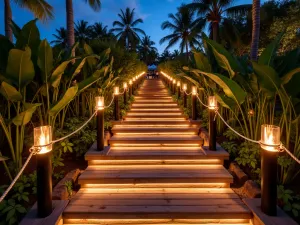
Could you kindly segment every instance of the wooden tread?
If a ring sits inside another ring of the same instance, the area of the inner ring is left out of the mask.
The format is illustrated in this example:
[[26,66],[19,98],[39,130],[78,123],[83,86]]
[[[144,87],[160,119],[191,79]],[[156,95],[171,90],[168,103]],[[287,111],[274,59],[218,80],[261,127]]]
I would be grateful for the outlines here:
[[119,219],[184,219],[215,219],[247,219],[251,218],[251,213],[235,193],[229,188],[216,189],[196,188],[163,188],[165,189],[153,188],[111,189],[107,190],[103,189],[86,189],[82,188],[70,202],[63,215],[65,220],[70,219],[106,219],[110,218]]

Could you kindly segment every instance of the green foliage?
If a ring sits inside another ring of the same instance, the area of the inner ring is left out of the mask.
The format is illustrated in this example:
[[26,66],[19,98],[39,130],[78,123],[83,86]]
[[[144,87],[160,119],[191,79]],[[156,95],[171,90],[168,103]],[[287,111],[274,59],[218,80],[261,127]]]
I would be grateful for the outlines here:
[[64,184],[66,188],[68,195],[69,198],[71,198],[73,194],[73,185],[72,181],[68,180],[70,181],[66,181]]
[[283,208],[285,212],[290,212],[296,217],[300,216],[299,215],[300,209],[300,197],[299,195],[295,195],[293,191],[288,189],[285,189],[283,185],[279,185],[277,188],[278,198],[278,202],[279,206]]
[[221,143],[222,148],[223,148],[229,152],[230,156],[231,159],[235,159],[237,157],[238,153],[238,145],[234,142],[233,141],[227,142],[225,141]]
[[19,204],[13,199],[6,200],[4,200],[4,201],[0,203],[0,218],[4,218],[0,220],[3,222],[0,222],[1,225],[8,224],[10,225],[17,224],[17,221],[21,218],[19,217],[23,215],[26,213],[26,209],[20,204]]
[[257,144],[253,143],[245,142],[240,145],[238,153],[238,158],[237,156],[236,160],[238,164],[243,166],[247,166],[255,170],[259,165],[260,159],[260,148]]

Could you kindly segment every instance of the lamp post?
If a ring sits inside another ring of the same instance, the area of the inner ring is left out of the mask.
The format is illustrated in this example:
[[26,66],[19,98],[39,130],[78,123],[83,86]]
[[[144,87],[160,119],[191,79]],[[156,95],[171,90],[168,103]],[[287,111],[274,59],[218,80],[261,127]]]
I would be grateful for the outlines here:
[[133,77],[133,81],[132,88],[133,86],[132,94],[136,93],[135,92],[136,86],[136,79],[137,78]]
[[196,120],[197,119],[197,115],[196,102],[197,88],[196,86],[192,86],[192,120]]
[[215,110],[216,110],[218,106],[217,105],[217,101],[215,96],[209,96],[208,99],[209,117],[209,150],[211,150],[215,151],[216,149],[216,123],[215,118],[216,114]]
[[270,216],[277,216],[277,166],[278,148],[280,144],[280,127],[271,125],[265,125],[267,124],[261,126],[261,150],[262,148],[261,155],[261,210],[266,214]]
[[185,84],[187,83],[183,84],[183,104],[186,109],[187,106],[187,96],[186,92],[187,88],[187,84]]
[[40,147],[39,151],[36,156],[37,174],[37,211],[38,217],[43,218],[49,216],[52,212],[52,165],[51,161],[52,151],[52,144],[50,144],[52,141],[52,130],[51,126],[42,126],[34,128],[34,146],[46,146],[44,147]]
[[96,103],[97,117],[97,150],[100,151],[104,150],[104,97],[102,96],[98,96],[96,97],[95,98]]
[[133,93],[133,83],[131,79],[130,78],[129,85],[129,97],[131,97]]
[[178,81],[177,84],[177,96],[179,100],[180,97],[180,81]]
[[176,89],[176,81],[177,80],[173,79],[173,83],[172,87],[173,89],[172,90],[172,94],[175,95]]
[[120,87],[116,86],[114,88],[114,113],[115,121],[118,121],[120,118],[119,101],[119,88]]
[[124,93],[123,95],[124,105],[128,104],[127,103],[127,84],[125,81],[123,84]]

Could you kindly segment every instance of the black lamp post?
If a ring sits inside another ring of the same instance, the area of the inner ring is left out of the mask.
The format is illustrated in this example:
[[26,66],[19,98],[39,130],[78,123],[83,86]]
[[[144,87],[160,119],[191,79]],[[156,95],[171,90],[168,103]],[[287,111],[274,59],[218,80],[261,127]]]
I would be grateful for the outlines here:
[[117,86],[115,87],[114,88],[114,113],[115,121],[118,121],[120,118],[119,101],[119,87]]
[[209,150],[215,151],[216,149],[216,123],[215,118],[216,120],[216,114],[215,110],[217,109],[217,101],[215,97],[216,96],[210,96],[208,97],[209,115]]
[[261,128],[261,211],[270,216],[277,216],[277,166],[278,148],[280,145],[280,127],[271,125],[262,125]]
[[104,150],[104,97],[102,96],[98,96],[96,97],[96,101],[97,119],[97,150],[100,151]]
[[196,101],[197,99],[196,100],[197,95],[196,97],[197,93],[197,89],[196,86],[193,86],[192,89],[192,120],[196,120],[197,118],[197,114]]
[[183,84],[183,104],[185,109],[187,106],[187,96],[186,92],[187,88],[187,84]]
[[179,100],[180,98],[180,81],[178,81],[177,84],[177,96]]
[[123,94],[124,105],[128,104],[127,103],[127,84],[125,81],[123,84],[124,93]]
[[38,217],[43,218],[49,216],[52,212],[52,165],[51,161],[52,151],[52,144],[48,146],[52,141],[52,130],[51,126],[42,126],[34,128],[34,146],[46,146],[44,147],[40,147],[39,151],[36,156],[37,170],[37,213]]

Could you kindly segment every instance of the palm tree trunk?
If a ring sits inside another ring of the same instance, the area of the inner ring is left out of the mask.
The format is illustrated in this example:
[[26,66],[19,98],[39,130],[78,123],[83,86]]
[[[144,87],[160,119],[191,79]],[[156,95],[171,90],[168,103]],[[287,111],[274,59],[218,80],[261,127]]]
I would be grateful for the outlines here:
[[189,60],[189,55],[188,46],[188,42],[186,42],[186,51],[187,63]]
[[[71,47],[75,44],[74,27],[74,18],[73,7],[72,0],[66,0],[66,6],[67,24],[67,36],[68,48],[73,48]],[[73,51],[72,54],[72,56],[75,56],[75,51]]]
[[212,26],[213,30],[213,39],[216,43],[218,39],[218,34],[219,26],[218,22],[213,22]]
[[8,39],[12,42],[13,42],[13,34],[11,26],[12,17],[12,13],[10,4],[10,0],[4,0],[5,11],[4,15],[5,25],[5,34]]
[[252,9],[252,37],[251,48],[250,59],[254,61],[257,61],[258,55],[259,33],[260,35],[260,0],[253,0]]

